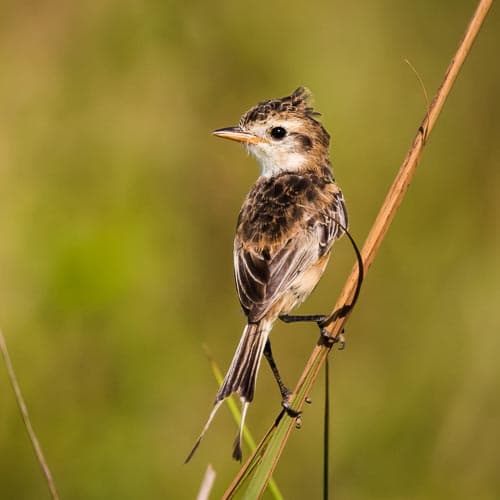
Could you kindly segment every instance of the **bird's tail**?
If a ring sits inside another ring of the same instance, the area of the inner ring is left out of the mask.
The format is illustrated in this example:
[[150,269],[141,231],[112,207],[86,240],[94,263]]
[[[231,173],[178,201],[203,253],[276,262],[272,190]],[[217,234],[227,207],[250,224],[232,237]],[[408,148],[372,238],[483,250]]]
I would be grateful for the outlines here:
[[243,402],[251,402],[253,399],[257,374],[259,368],[263,353],[272,325],[271,321],[262,321],[258,323],[251,323],[246,325],[235,354],[222,384],[216,396],[216,402],[224,399],[236,391]]
[[264,350],[272,325],[272,321],[263,320],[257,323],[250,323],[246,325],[235,354],[222,384],[217,394],[214,405],[207,422],[186,461],[190,460],[224,399],[235,392],[239,395],[242,402],[242,416],[239,431],[234,444],[233,458],[240,461],[242,456],[241,447],[242,432],[249,403],[253,400],[257,375]]

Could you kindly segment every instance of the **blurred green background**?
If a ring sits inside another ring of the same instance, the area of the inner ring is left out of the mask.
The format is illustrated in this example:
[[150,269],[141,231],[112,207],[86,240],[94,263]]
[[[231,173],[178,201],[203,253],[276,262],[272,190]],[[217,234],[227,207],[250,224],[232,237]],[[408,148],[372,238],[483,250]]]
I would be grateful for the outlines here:
[[[218,472],[213,498],[219,497],[239,467],[229,457],[236,429],[226,408],[222,409],[190,465],[182,463],[208,415],[217,388],[201,346],[205,343],[224,370],[229,363],[244,324],[232,278],[232,239],[239,206],[259,170],[239,146],[212,138],[210,130],[235,124],[243,112],[262,99],[286,95],[300,84],[310,87],[333,139],[332,152],[336,176],[346,195],[353,235],[362,243],[423,115],[426,105],[418,81],[403,59],[412,61],[432,96],[476,6],[470,1],[266,2],[118,1],[56,2],[3,2],[0,20],[0,320],[38,433],[63,499],[194,498],[208,462]],[[499,310],[500,254],[500,117],[499,12],[494,7],[445,107],[406,199],[367,278],[359,304],[347,327],[348,349],[335,355],[333,366],[333,445],[334,489],[338,499],[494,499],[500,490],[500,314]],[[46,488],[26,436],[2,362],[0,369],[0,498],[47,499]],[[321,491],[322,382],[320,378],[304,417],[302,429],[294,434],[274,475],[287,499],[318,498]],[[318,336],[313,327],[279,324],[272,335],[275,354],[286,380],[293,386]],[[330,310],[354,259],[346,239],[337,245],[327,276],[301,311],[315,313]],[[262,434],[279,411],[279,395],[267,367],[263,365],[248,422],[257,437]]]

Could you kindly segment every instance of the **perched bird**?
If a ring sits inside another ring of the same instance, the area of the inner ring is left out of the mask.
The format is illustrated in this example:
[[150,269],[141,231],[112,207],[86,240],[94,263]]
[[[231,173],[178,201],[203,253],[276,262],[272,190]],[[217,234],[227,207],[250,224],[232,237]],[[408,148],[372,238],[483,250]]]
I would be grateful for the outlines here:
[[344,234],[348,224],[343,195],[334,180],[329,155],[330,136],[317,118],[319,114],[312,109],[310,91],[300,86],[290,96],[261,102],[243,115],[238,126],[215,130],[214,135],[243,143],[260,164],[261,174],[245,199],[239,215],[234,243],[234,269],[237,291],[247,322],[230,366],[216,397],[213,409],[201,434],[186,461],[190,459],[224,399],[234,393],[238,394],[242,403],[242,420],[234,445],[233,458],[241,460],[241,440],[243,426],[249,403],[253,400],[257,375],[263,354],[267,358],[280,388],[283,406],[290,416],[299,415],[289,405],[290,393],[282,381],[272,355],[269,336],[273,323],[279,318],[285,321],[315,320],[321,325],[322,316],[288,316],[289,311],[303,302],[315,287],[324,271],[330,256],[333,243]]

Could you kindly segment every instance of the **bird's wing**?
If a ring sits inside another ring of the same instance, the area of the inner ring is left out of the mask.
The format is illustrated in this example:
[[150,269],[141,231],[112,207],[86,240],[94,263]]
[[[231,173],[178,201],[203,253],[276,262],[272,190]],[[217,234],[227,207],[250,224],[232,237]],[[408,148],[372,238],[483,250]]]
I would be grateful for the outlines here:
[[329,252],[334,241],[343,234],[342,227],[347,227],[347,218],[342,193],[338,191],[333,194],[332,202],[327,204],[319,211],[312,207],[305,211],[305,215],[278,239],[261,234],[258,241],[250,235],[244,238],[238,232],[235,239],[234,254],[235,278],[240,302],[250,321],[259,321],[290,287],[299,276],[322,257]]

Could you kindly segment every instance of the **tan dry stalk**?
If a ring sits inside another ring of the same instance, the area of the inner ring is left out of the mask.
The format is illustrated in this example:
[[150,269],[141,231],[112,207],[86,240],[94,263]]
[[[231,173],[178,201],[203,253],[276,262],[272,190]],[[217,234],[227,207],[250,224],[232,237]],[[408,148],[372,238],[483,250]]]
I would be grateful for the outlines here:
[[[373,262],[379,248],[411,182],[424,147],[461,68],[492,4],[492,0],[481,0],[478,5],[462,40],[447,69],[442,82],[435,95],[402,164],[377,216],[361,251],[366,273]],[[306,365],[293,394],[301,396],[295,398],[291,405],[297,410],[301,410],[306,396],[310,391],[331,348],[319,342],[315,347]],[[339,311],[347,304],[351,303],[355,292],[358,274],[358,269],[355,264],[341,292],[333,311]],[[254,452],[245,463],[225,493],[223,498],[230,498],[239,484],[242,477],[246,475],[248,466],[253,465]],[[288,429],[281,444],[280,449],[272,468],[267,473],[271,477],[291,432],[295,425],[295,419],[285,419],[279,424],[273,425],[273,429],[280,425],[287,425]],[[347,315],[336,318],[327,328],[329,334],[335,338],[340,334],[347,320]],[[256,452],[261,449],[258,445]]]
[[0,350],[3,356],[9,378],[15,394],[16,399],[26,430],[34,451],[36,457],[45,478],[51,495],[54,500],[59,500],[58,494],[54,480],[38,439],[32,426],[28,411],[13,367],[2,330],[0,328]]

